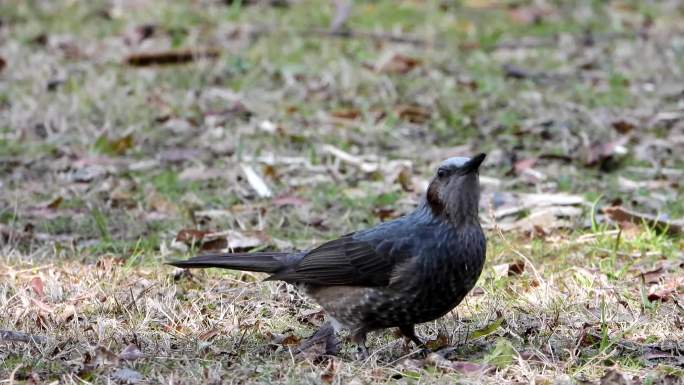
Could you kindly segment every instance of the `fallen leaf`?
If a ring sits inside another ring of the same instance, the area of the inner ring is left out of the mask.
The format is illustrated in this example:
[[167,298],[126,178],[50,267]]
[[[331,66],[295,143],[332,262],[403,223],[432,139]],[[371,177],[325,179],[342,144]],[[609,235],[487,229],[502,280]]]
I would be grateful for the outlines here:
[[55,210],[60,206],[63,201],[63,197],[59,196],[58,196],[46,205],[46,208],[53,210]]
[[348,109],[343,109],[335,110],[330,113],[330,115],[336,118],[349,120],[353,120],[358,119],[361,115],[361,111],[357,109],[351,108],[346,108]]
[[36,276],[32,278],[30,283],[31,287],[38,297],[42,299],[45,297],[44,289],[44,285],[42,280],[40,277]]
[[514,358],[515,354],[515,350],[512,345],[511,342],[504,338],[499,338],[496,343],[495,348],[484,357],[485,362],[486,362],[500,368],[508,367],[512,362]]
[[588,148],[584,163],[586,166],[599,166],[603,169],[609,168],[612,161],[615,161],[618,156],[623,156],[627,154],[628,150],[625,146],[629,140],[629,136],[623,136],[611,141],[593,144]]
[[325,318],[325,311],[321,309],[313,309],[307,310],[301,312],[297,319],[298,322],[308,324],[314,326],[320,326],[323,322]]
[[[217,335],[219,334],[219,330],[215,328],[213,328],[198,336],[198,339],[204,341],[208,341],[212,339]],[[183,269],[183,271],[187,271],[189,270]]]
[[649,290],[648,296],[647,297],[650,302],[659,301],[665,302],[669,299],[675,295],[682,295],[684,292],[684,275],[681,276],[673,277],[667,280],[661,284],[652,286]]
[[429,120],[431,116],[431,112],[427,108],[416,105],[400,105],[394,108],[395,114],[401,119],[412,123],[419,124],[424,123]]
[[622,134],[626,134],[630,132],[635,128],[636,128],[637,124],[636,122],[629,120],[622,119],[614,121],[613,121],[611,125],[618,133]]
[[448,346],[449,341],[448,340],[448,336],[445,334],[440,332],[435,339],[429,340],[425,342],[426,347],[431,350],[435,351],[440,349],[446,346]]
[[118,354],[118,358],[123,360],[130,361],[134,361],[143,357],[144,355],[140,349],[134,344],[129,344]]
[[102,134],[96,141],[94,145],[95,149],[104,154],[115,155],[122,155],[128,150],[133,147],[134,143],[134,139],[132,134],[127,135],[119,138],[110,139],[106,134]]
[[390,52],[383,54],[374,66],[374,70],[379,73],[400,74],[405,74],[422,64],[421,60],[398,53]]
[[507,272],[508,276],[519,275],[523,273],[525,268],[525,261],[521,260],[516,260],[516,261],[509,264],[508,266],[508,270]]
[[651,215],[628,210],[621,206],[611,206],[607,207],[604,207],[602,211],[612,220],[620,224],[625,222],[640,225],[644,224],[662,231],[666,232],[671,235],[679,235],[684,233],[684,220],[665,220]]
[[608,369],[604,375],[600,380],[600,385],[631,385],[631,383],[625,376],[613,369]]
[[194,229],[183,229],[178,232],[176,237],[176,241],[185,243],[189,245],[198,243],[202,241],[206,235],[210,233],[209,231],[198,230]]
[[504,317],[498,317],[495,321],[488,325],[472,332],[470,336],[471,340],[489,335],[493,333],[500,328],[504,321]]
[[661,266],[656,269],[641,273],[639,275],[642,279],[644,283],[649,284],[654,284],[659,283],[665,272],[662,266]]
[[[269,243],[269,238],[264,232],[243,232],[236,230],[228,230],[219,232],[207,232],[202,235],[200,248],[202,251],[225,250],[232,252],[247,251],[255,247],[264,245]],[[188,237],[182,239],[192,240],[194,236],[199,236],[199,233],[186,232],[182,237]]]
[[213,49],[196,49],[194,50],[164,51],[132,54],[125,58],[125,63],[132,66],[170,65],[187,63],[201,59],[217,59],[220,55],[220,51]]

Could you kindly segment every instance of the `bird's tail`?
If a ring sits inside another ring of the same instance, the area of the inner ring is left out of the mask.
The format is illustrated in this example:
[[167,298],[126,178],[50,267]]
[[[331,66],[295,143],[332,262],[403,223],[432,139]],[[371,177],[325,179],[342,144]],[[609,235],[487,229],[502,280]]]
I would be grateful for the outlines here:
[[291,253],[283,252],[257,252],[255,253],[236,253],[214,254],[201,255],[184,261],[175,261],[167,262],[167,264],[181,268],[205,268],[214,267],[228,269],[257,272],[274,273],[281,269],[285,266],[285,259]]

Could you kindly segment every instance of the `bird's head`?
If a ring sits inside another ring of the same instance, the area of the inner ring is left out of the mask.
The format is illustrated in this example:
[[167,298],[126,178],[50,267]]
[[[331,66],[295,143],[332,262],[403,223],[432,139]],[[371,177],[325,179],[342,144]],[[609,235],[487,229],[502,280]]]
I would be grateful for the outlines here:
[[426,195],[427,203],[435,216],[445,217],[451,221],[460,223],[478,220],[479,197],[480,193],[479,184],[479,167],[487,155],[482,153],[471,158],[461,157],[454,157],[444,160],[438,168],[435,176],[429,185]]

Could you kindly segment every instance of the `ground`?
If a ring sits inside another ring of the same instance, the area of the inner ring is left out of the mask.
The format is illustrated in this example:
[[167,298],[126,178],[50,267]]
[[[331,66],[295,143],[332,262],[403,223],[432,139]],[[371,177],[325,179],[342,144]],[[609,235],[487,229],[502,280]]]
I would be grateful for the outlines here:
[[[4,383],[403,383],[657,384],[679,382],[684,372],[684,241],[682,237],[684,146],[684,9],[679,1],[451,1],[385,0],[348,2],[286,1],[39,1],[5,0],[0,5],[0,379]],[[476,288],[453,313],[417,328],[434,353],[420,352],[390,330],[371,334],[369,360],[355,361],[353,345],[345,343],[339,357],[322,357],[318,346],[296,355],[292,348],[323,322],[321,309],[285,283],[261,282],[264,275],[229,271],[181,271],[162,263],[214,249],[255,250],[302,249],[413,210],[438,162],[448,156],[489,153],[482,170],[481,218],[488,237],[487,264]]]

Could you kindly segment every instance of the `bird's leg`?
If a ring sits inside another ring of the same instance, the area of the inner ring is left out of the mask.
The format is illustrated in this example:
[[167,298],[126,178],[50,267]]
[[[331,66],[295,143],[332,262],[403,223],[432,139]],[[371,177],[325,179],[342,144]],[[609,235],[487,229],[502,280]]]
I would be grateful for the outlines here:
[[416,336],[414,328],[414,325],[404,325],[399,327],[400,332],[406,337],[408,338],[418,346],[416,347],[422,348],[426,348],[425,344],[420,338]]
[[297,348],[297,352],[300,353],[323,340],[325,343],[325,354],[330,355],[337,355],[339,352],[339,342],[336,336],[334,328],[329,320],[322,325],[315,333],[300,344]]
[[352,342],[353,342],[358,346],[357,357],[359,359],[365,360],[369,357],[369,353],[366,344],[366,331],[358,331],[353,333],[351,337]]

